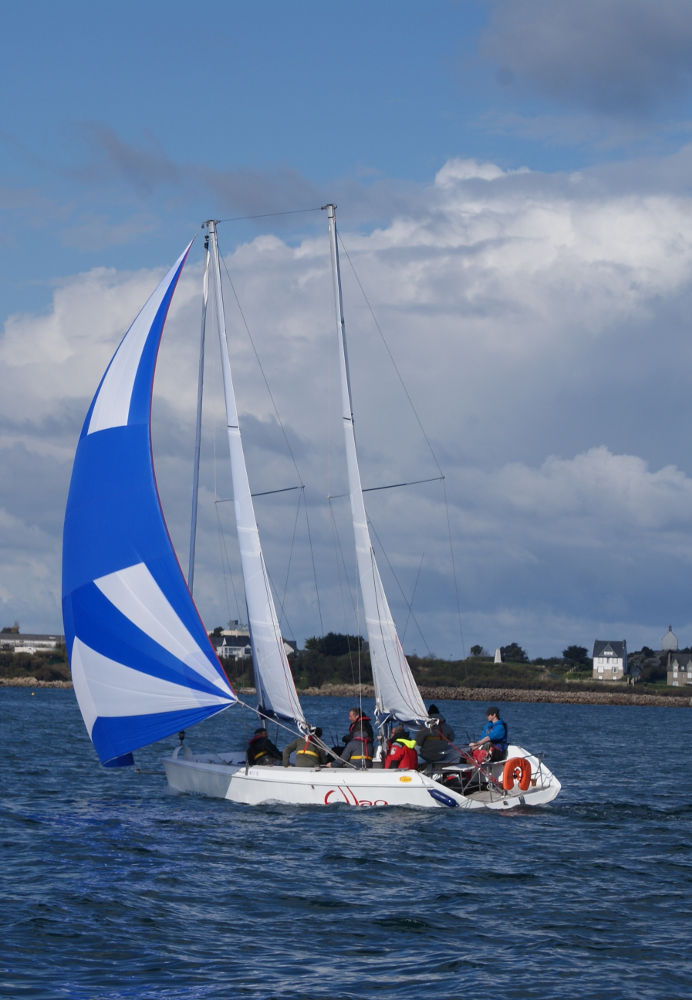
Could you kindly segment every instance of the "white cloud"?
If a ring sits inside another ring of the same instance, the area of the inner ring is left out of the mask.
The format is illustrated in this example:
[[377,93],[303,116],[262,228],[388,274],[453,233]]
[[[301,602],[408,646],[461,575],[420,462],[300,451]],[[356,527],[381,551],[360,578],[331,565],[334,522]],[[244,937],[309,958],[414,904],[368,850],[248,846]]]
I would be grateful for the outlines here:
[[[617,170],[550,177],[454,158],[388,224],[368,233],[343,230],[343,271],[357,427],[366,486],[423,478],[436,472],[371,319],[371,303],[446,474],[466,640],[490,648],[516,640],[534,656],[630,629],[653,646],[669,621],[688,621],[683,586],[692,568],[692,469],[686,459],[689,350],[686,320],[692,270],[692,200],[647,186],[620,185]],[[8,317],[0,345],[5,384],[0,406],[5,465],[16,468],[0,494],[1,614],[33,628],[55,629],[54,602],[46,590],[59,565],[59,530],[71,454],[88,402],[121,335],[183,243],[155,268],[127,273],[98,269],[72,277],[57,288],[49,312]],[[334,548],[324,496],[343,491],[343,464],[326,236],[306,238],[296,246],[269,235],[240,245],[226,258],[245,319],[227,296],[236,380],[253,485],[260,490],[292,485],[298,480],[289,460],[277,458],[282,434],[242,331],[249,324],[299,464],[313,516],[311,530],[326,629],[353,630],[337,607],[340,585],[332,568]],[[459,655],[453,593],[443,574],[448,529],[437,486],[369,496],[368,502],[406,594],[417,593],[430,648],[444,655]],[[174,538],[184,553],[199,321],[199,264],[192,260],[179,285],[159,363],[155,425],[159,479]],[[205,480],[200,540],[199,603],[210,627],[235,616],[217,576],[220,549],[213,496],[231,495],[221,460],[224,440],[221,418],[204,447]],[[313,563],[304,536],[291,564],[299,573],[287,589],[288,617],[299,640],[320,630],[315,600],[308,596]],[[278,499],[257,501],[269,567],[282,590],[293,518]],[[51,469],[43,512],[32,469]],[[13,552],[17,539],[33,554],[25,567]],[[348,257],[354,262],[367,302],[350,272]],[[32,581],[43,579],[44,591],[32,597]],[[341,535],[345,551],[350,544],[347,525]]]

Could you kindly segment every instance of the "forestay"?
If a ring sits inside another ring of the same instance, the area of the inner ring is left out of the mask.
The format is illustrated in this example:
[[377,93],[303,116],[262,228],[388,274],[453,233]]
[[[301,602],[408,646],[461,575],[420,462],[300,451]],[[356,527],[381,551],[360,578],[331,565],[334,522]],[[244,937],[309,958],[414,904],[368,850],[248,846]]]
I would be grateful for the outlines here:
[[190,247],[188,246],[142,309],[118,347],[89,408],[77,448],[65,518],[63,549],[63,609],[66,645],[77,699],[88,731],[102,763],[111,762],[224,709],[236,700],[212,647],[189,592],[168,535],[155,482],[151,444],[150,409],[157,352],[170,302]]

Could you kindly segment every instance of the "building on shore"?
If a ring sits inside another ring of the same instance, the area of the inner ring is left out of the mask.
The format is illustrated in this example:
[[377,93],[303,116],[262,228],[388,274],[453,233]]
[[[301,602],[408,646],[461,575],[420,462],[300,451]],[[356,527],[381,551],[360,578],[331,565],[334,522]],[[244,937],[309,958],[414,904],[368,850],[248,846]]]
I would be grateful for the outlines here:
[[692,685],[692,654],[686,653],[680,653],[676,651],[672,651],[668,653],[667,670],[667,685],[675,687]]
[[628,674],[627,653],[627,647],[626,640],[618,641],[611,641],[595,640],[593,650],[593,678],[602,681],[613,681],[622,680]]
[[677,637],[673,631],[671,625],[669,625],[668,630],[661,639],[661,650],[664,652],[669,653],[678,651],[678,641]]
[[[234,620],[229,628],[210,633],[210,639],[213,645],[217,656],[222,659],[230,659],[239,660],[252,656],[252,651],[249,627]],[[288,657],[295,651],[296,643],[283,640],[284,649]]]
[[57,634],[53,635],[39,634],[21,634],[17,631],[11,630],[1,630],[0,635],[0,651],[5,652],[34,654],[38,652],[44,652],[56,649],[60,645],[64,644],[64,636]]

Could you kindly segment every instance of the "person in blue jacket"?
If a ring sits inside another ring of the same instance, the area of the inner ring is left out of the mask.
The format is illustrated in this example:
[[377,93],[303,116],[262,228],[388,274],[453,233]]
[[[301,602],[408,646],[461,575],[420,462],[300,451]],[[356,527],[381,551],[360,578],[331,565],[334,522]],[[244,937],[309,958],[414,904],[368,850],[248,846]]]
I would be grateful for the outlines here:
[[500,717],[500,710],[495,706],[489,706],[486,711],[487,721],[483,728],[479,740],[470,742],[469,746],[473,749],[473,757],[480,763],[486,760],[495,761],[503,760],[507,756],[508,740],[508,731],[506,723]]

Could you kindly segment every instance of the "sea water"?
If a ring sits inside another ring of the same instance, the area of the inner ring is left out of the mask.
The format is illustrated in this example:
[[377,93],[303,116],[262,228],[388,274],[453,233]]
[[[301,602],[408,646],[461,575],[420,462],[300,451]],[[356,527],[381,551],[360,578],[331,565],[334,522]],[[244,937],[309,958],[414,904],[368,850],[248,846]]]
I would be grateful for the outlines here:
[[[236,997],[257,1000],[410,1000],[592,998],[677,1000],[690,996],[690,943],[692,936],[692,709],[515,703],[502,706],[513,740],[541,753],[564,785],[560,797],[547,807],[499,813],[348,807],[249,807],[168,792],[159,757],[175,745],[174,738],[138,754],[139,771],[100,768],[70,690],[0,688],[2,728],[2,931],[0,935],[0,995],[35,1000],[201,1000]],[[252,716],[236,707],[187,734],[197,750],[241,747],[255,725]],[[349,699],[306,698],[306,713],[330,740],[346,731]],[[477,733],[485,720],[483,704],[467,702],[437,702],[461,741]]]

